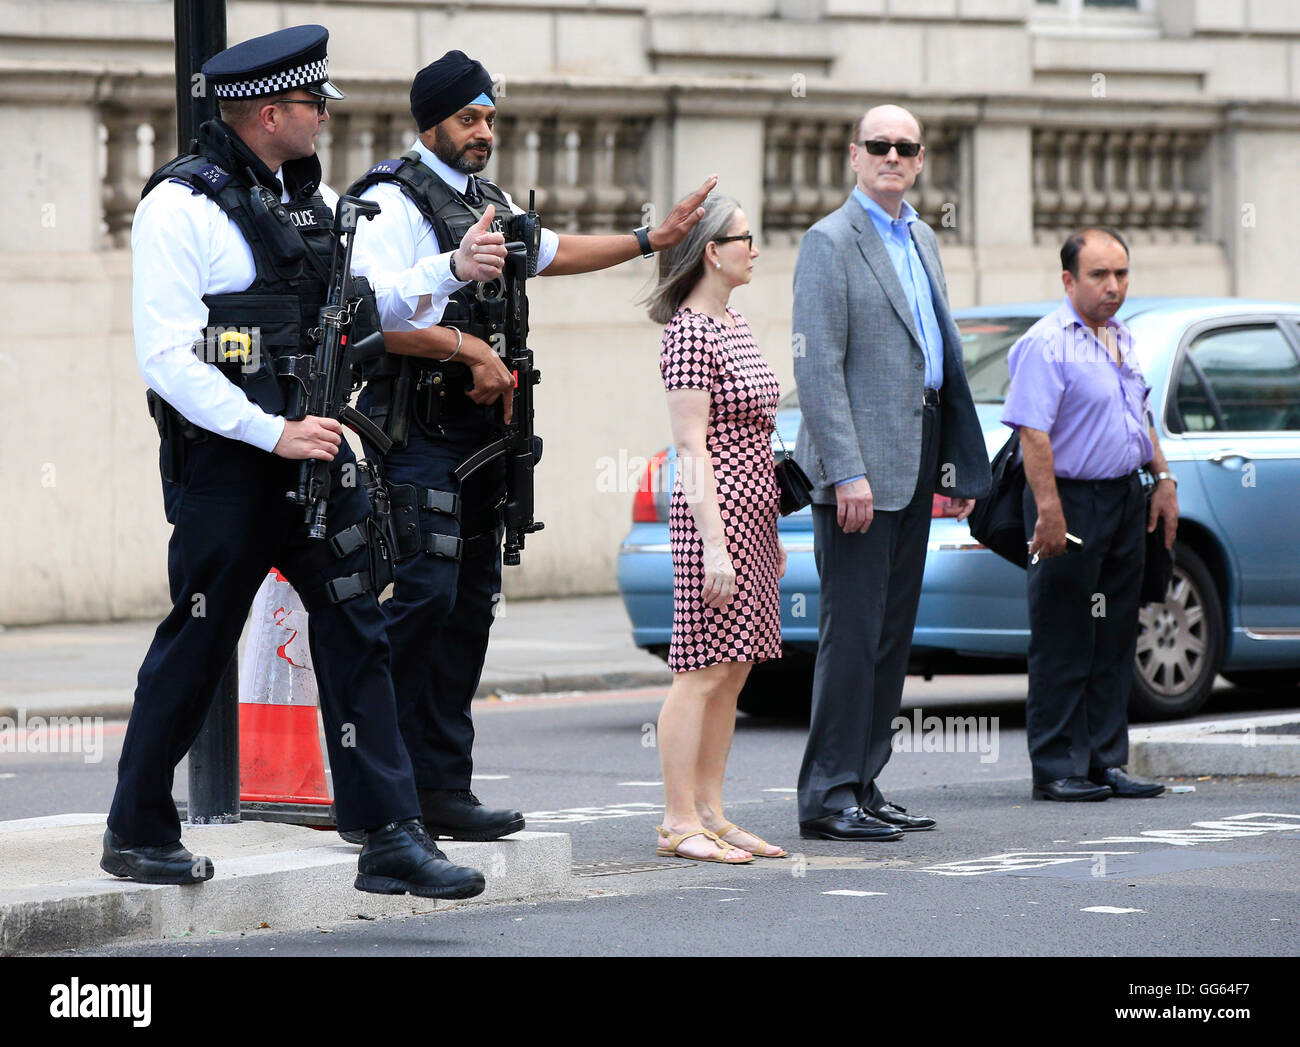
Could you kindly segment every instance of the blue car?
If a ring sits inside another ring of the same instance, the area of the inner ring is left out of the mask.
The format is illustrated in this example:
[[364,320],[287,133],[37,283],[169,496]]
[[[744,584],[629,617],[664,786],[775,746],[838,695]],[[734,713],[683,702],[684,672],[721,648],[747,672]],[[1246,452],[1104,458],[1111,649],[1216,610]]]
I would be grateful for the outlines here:
[[[1180,519],[1173,577],[1164,601],[1141,609],[1131,709],[1136,719],[1161,719],[1191,716],[1205,704],[1217,673],[1246,686],[1293,686],[1300,678],[1300,528],[1291,514],[1300,500],[1300,305],[1243,299],[1129,299],[1118,315],[1132,330],[1162,448],[1179,480]],[[1023,671],[1028,641],[1025,573],[973,540],[965,523],[947,514],[947,499],[936,495],[912,656],[913,673]],[[757,715],[806,713],[817,643],[818,579],[813,557],[811,509],[781,519],[779,532],[790,558],[781,589],[784,658],[757,666],[741,696],[741,709]],[[671,446],[651,458],[634,503],[633,527],[621,545],[617,581],[638,645],[666,658],[672,628],[672,571],[667,522],[676,456]],[[1007,350],[1031,325],[1060,304],[1050,301],[956,310],[966,368],[991,459],[1010,433],[999,420],[1009,379]],[[796,391],[783,398],[776,422],[786,447],[794,447],[800,421]]]

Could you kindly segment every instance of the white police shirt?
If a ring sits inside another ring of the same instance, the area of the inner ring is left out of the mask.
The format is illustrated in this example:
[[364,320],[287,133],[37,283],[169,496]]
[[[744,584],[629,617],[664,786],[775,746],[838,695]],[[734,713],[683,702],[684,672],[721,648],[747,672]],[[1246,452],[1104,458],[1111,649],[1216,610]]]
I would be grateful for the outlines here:
[[[205,295],[244,292],[256,278],[255,262],[243,234],[211,198],[177,182],[163,181],[144,198],[135,212],[131,235],[133,274],[132,312],[138,365],[147,384],[193,424],[214,433],[272,452],[284,430],[285,418],[264,412],[212,365],[201,360],[191,349],[208,325],[209,312],[202,300]],[[332,210],[337,204],[337,194],[322,183],[320,193]]]
[[[460,244],[440,245],[431,225],[395,183],[383,182],[370,187],[360,195],[381,205],[381,214],[361,224],[355,238],[352,273],[366,276],[374,288],[384,331],[423,330],[439,323],[449,297],[469,282],[452,279],[449,258]],[[424,163],[452,188],[464,193],[469,177],[444,164],[418,138],[413,147]],[[542,229],[538,261],[539,273],[551,263],[558,249],[558,236],[552,230]],[[513,213],[523,213],[507,194]]]

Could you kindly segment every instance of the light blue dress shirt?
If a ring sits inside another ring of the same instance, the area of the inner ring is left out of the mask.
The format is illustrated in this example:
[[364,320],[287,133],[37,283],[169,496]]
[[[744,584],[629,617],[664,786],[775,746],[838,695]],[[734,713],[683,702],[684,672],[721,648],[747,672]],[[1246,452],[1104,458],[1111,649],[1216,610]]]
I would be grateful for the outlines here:
[[917,211],[909,204],[903,201],[899,219],[895,220],[856,185],[852,193],[871,218],[883,242],[904,290],[917,330],[921,333],[925,360],[925,387],[939,389],[943,383],[943,338],[935,310],[932,289],[911,234],[910,225],[918,219]]

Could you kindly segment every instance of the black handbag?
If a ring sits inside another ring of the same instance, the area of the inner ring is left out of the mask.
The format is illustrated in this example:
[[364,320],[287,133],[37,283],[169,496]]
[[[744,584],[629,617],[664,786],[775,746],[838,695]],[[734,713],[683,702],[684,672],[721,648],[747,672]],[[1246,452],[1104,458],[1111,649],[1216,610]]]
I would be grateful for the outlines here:
[[[1146,534],[1144,569],[1139,604],[1164,602],[1171,582],[1175,559],[1172,550],[1165,547],[1165,522],[1160,518],[1154,530]],[[1146,515],[1144,519],[1149,519],[1151,499],[1156,489],[1156,481],[1145,468],[1142,474],[1146,497]]]
[[781,458],[775,462],[774,471],[780,494],[779,512],[783,516],[787,516],[811,504],[812,498],[812,483],[806,474],[794,459],[789,455],[779,431],[773,424],[781,450]]
[[1013,431],[991,462],[992,485],[987,495],[977,501],[968,518],[968,526],[973,537],[998,555],[1023,569],[1028,567],[1028,547],[1024,525],[1023,500],[1026,484],[1019,430]]

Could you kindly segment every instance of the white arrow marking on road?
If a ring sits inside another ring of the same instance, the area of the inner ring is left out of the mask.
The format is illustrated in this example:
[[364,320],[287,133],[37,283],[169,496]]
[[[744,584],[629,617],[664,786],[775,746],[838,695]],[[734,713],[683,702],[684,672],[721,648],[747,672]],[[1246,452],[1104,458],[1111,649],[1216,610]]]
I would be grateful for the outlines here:
[[1081,909],[1080,912],[1088,912],[1110,914],[1120,914],[1145,913],[1145,910],[1133,908],[1123,908],[1108,906],[1094,906]]
[[844,889],[821,892],[825,895],[862,897],[871,896],[886,896],[887,892],[861,891]]

